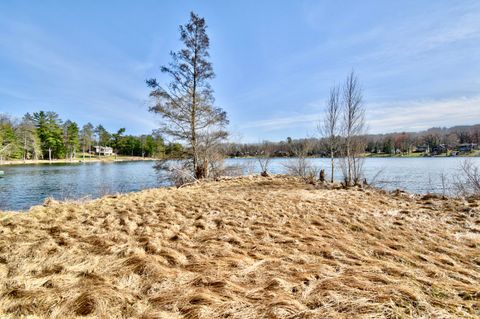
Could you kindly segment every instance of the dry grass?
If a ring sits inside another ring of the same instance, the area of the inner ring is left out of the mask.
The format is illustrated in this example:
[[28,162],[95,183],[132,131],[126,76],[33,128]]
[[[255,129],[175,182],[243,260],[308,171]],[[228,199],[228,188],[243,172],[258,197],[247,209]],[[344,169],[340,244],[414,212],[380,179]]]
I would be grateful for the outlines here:
[[0,213],[0,318],[71,318],[76,317],[109,318],[458,318],[480,318],[480,215],[478,202],[415,197],[400,193],[392,195],[372,190],[322,190],[288,177],[238,178],[195,185],[179,189],[159,189],[108,197],[85,203],[58,203],[53,201],[44,207],[33,207],[28,214]]

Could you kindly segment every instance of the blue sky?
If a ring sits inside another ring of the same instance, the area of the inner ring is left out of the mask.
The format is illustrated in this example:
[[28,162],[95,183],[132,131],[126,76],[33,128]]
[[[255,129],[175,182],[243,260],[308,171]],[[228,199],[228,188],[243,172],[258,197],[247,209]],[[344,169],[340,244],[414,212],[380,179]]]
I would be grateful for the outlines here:
[[180,47],[178,25],[187,22],[191,9],[206,18],[211,42],[211,57],[217,77],[212,83],[216,93],[216,103],[229,113],[231,139],[240,142],[257,142],[264,139],[277,140],[293,137],[314,136],[316,124],[321,117],[329,88],[342,80],[354,68],[362,83],[370,132],[415,131],[434,126],[446,126],[480,123],[480,1],[204,1],[18,1],[2,0],[0,4],[0,112],[19,117],[25,113],[42,109],[57,111],[63,119],[72,119],[81,124],[88,122],[101,123],[110,131],[126,126],[128,134],[148,133],[158,125],[159,118],[148,112],[148,90],[144,82],[146,78],[155,77],[165,80],[159,73],[159,66],[169,62],[169,52]]

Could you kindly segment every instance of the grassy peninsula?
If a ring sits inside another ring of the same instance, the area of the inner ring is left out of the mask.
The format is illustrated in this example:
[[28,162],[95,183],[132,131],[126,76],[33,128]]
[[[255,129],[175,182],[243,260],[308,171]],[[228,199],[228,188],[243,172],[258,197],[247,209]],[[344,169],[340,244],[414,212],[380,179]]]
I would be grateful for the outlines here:
[[32,207],[28,214],[0,212],[0,318],[13,318],[255,318],[479,318],[480,311],[480,201],[434,198],[369,189],[337,189],[331,186],[312,186],[292,177],[245,177],[198,183],[181,188],[154,189],[79,203],[48,201],[42,206]]

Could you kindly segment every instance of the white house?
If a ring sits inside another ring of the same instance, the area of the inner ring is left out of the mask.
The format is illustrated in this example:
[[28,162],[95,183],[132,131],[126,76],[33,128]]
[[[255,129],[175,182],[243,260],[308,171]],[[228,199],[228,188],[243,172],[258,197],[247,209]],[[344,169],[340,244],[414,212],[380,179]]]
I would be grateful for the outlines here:
[[113,155],[113,149],[111,147],[101,146],[94,146],[94,150],[95,154],[100,155],[109,156]]

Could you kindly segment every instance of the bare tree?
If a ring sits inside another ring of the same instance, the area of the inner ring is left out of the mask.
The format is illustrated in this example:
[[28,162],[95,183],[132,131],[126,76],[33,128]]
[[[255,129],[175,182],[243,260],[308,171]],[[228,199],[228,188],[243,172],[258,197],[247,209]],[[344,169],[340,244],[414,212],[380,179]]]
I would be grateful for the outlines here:
[[465,159],[461,164],[460,169],[461,173],[461,177],[456,180],[455,184],[458,194],[462,196],[469,196],[473,195],[480,196],[480,168],[473,163],[470,159]]
[[380,178],[382,178],[386,168],[384,167],[383,167],[376,171],[376,172],[370,179],[365,181],[366,185],[375,188],[379,182]]
[[150,111],[161,115],[163,120],[160,131],[169,136],[186,144],[187,168],[192,173],[187,175],[197,179],[209,177],[210,161],[218,143],[226,138],[227,134],[225,127],[228,123],[226,112],[219,108],[214,106],[213,90],[208,82],[215,77],[212,66],[209,60],[209,40],[206,30],[205,20],[194,13],[190,13],[190,22],[180,27],[180,39],[185,46],[179,51],[171,53],[172,61],[169,65],[161,67],[161,72],[166,74],[171,78],[171,82],[165,87],[160,86],[156,79],[146,80],[147,84],[152,90],[150,94],[154,101],[154,105],[150,107]]
[[292,144],[291,151],[295,158],[289,160],[283,165],[288,175],[298,176],[304,179],[308,183],[315,184],[320,172],[320,169],[314,165],[308,157],[309,152],[313,147],[311,139],[305,139],[300,143],[296,144]]
[[325,114],[323,121],[319,125],[319,129],[320,133],[323,137],[330,154],[331,164],[331,182],[333,183],[334,179],[335,157],[337,150],[339,142],[340,135],[339,128],[340,104],[340,92],[339,87],[335,86],[330,89],[330,95],[326,105]]
[[[197,169],[196,178],[212,177],[217,178],[223,175],[234,175],[233,171],[237,170],[234,167],[225,165],[224,158],[225,158],[221,143],[226,137],[226,132],[222,131],[212,131],[206,130],[198,134],[198,145],[197,152],[199,160],[203,165]],[[198,175],[200,169],[202,174]]]
[[268,176],[269,165],[271,160],[271,156],[273,155],[273,145],[267,141],[264,141],[261,145],[260,150],[260,154],[257,155],[257,160],[260,166],[261,171],[261,175],[265,177]]
[[343,153],[342,162],[342,170],[346,186],[351,186],[361,181],[363,170],[363,154],[365,150],[365,138],[362,136],[365,132],[365,109],[363,102],[362,90],[358,79],[353,70],[347,78],[342,89],[342,130],[343,142],[342,149]]
[[156,162],[155,166],[154,166],[158,174],[158,180],[162,183],[171,183],[178,187],[193,181],[195,180],[195,177],[188,162],[183,160],[173,160],[161,159]]
[[83,126],[80,132],[80,141],[82,148],[83,156],[83,160],[85,160],[85,154],[88,150],[88,154],[90,155],[93,141],[94,131],[94,127],[91,123],[87,123],[87,124]]
[[445,198],[447,194],[448,178],[447,174],[445,172],[441,172],[440,175],[440,179],[442,190],[442,197]]
[[37,159],[41,153],[41,142],[37,134],[35,124],[31,115],[28,113],[24,115],[24,116],[19,124],[16,128],[16,133],[20,138],[23,145],[23,160],[32,159]]

